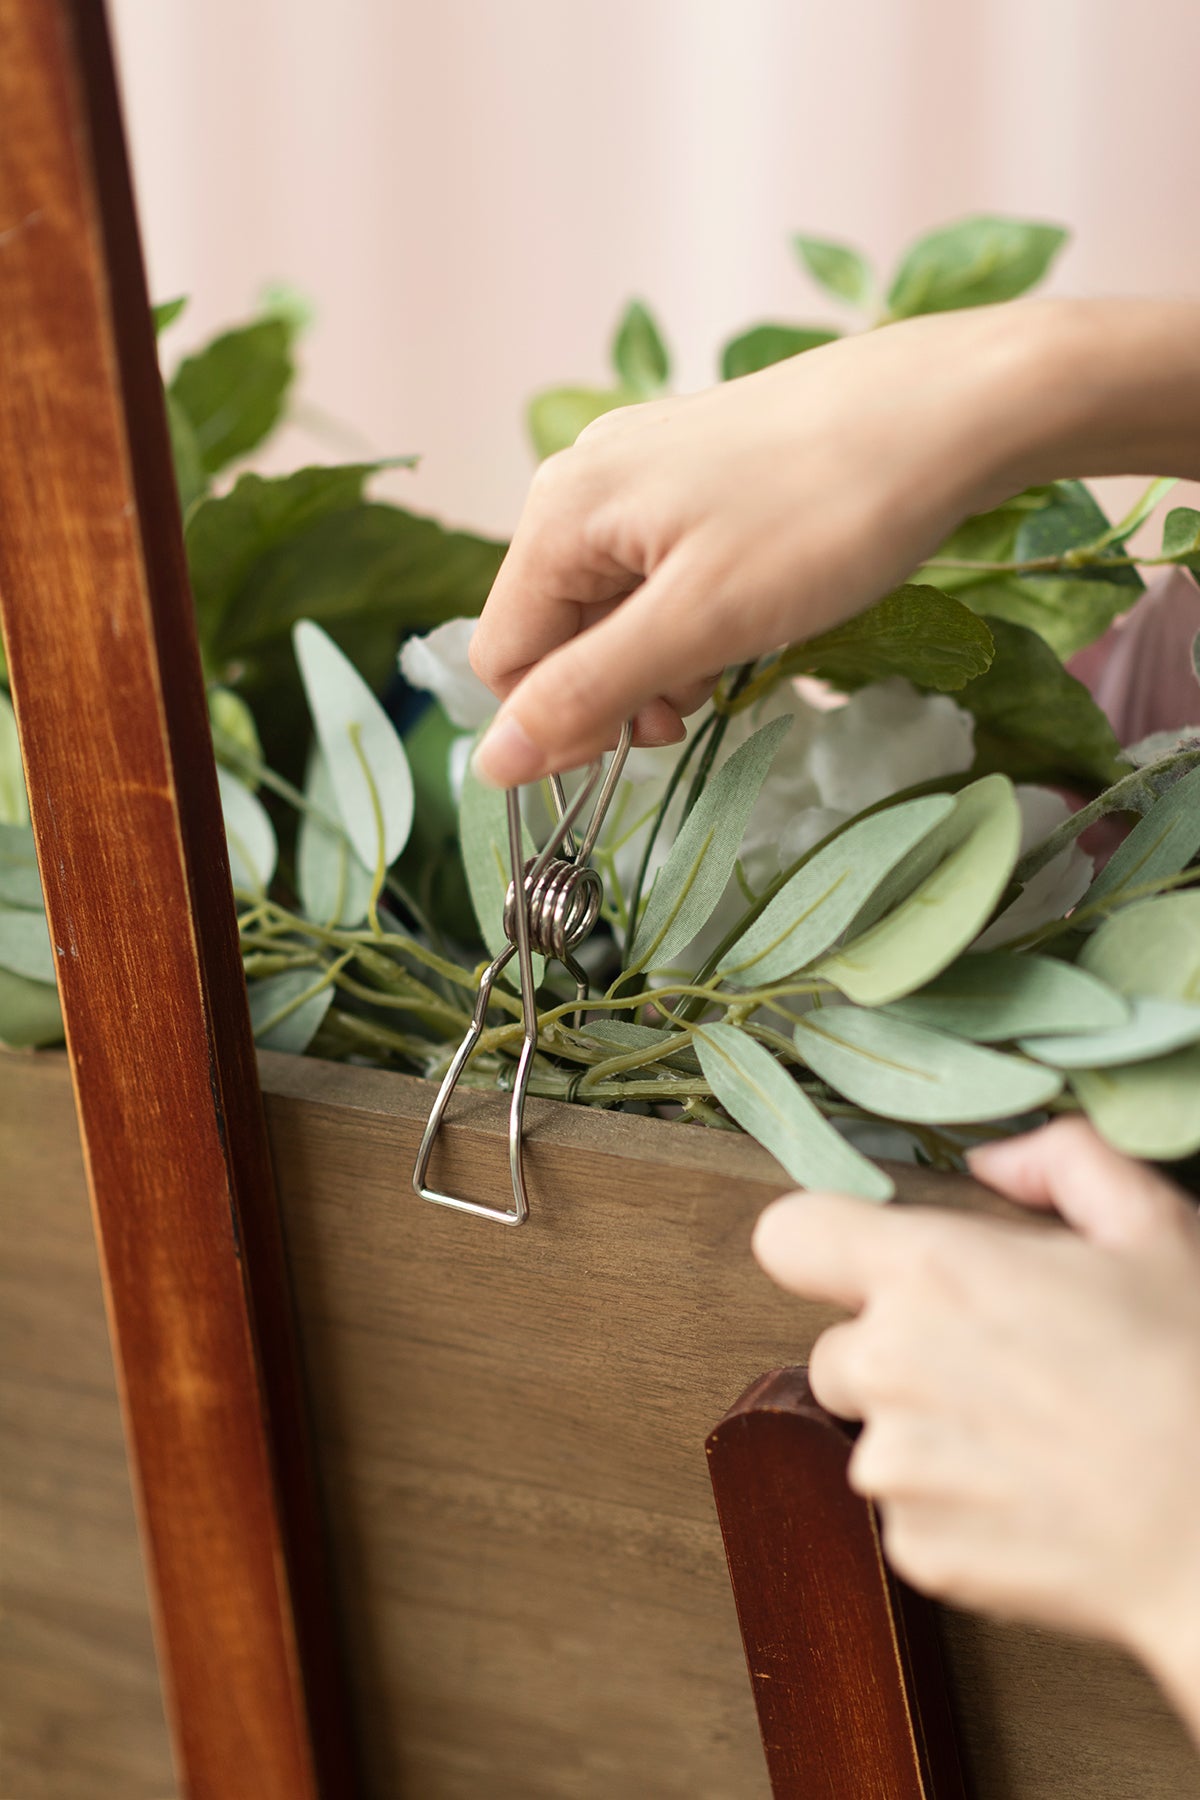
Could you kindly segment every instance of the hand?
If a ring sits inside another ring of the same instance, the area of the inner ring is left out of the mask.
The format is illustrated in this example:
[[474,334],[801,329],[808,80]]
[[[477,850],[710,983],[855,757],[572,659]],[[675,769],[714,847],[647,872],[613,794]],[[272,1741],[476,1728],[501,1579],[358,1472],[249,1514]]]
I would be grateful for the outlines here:
[[1140,1654],[1164,1681],[1200,1736],[1200,1224],[1178,1190],[1157,1173],[1110,1150],[1080,1119],[1061,1120],[1030,1136],[993,1144],[971,1155],[972,1173],[1018,1202],[1057,1209],[1073,1230],[1043,1229],[926,1209],[873,1209],[841,1196],[809,1194],[778,1201],[759,1220],[753,1247],[766,1272],[794,1292],[841,1302],[857,1315],[825,1332],[813,1351],[809,1376],[818,1399],[839,1416],[866,1421],[850,1461],[850,1484],[879,1503],[888,1558],[912,1584],[947,1600],[1116,1640]]
[[1038,407],[1028,349],[1037,337],[1005,307],[920,319],[849,338],[704,393],[621,409],[589,425],[574,446],[543,464],[471,645],[474,669],[506,702],[474,763],[483,778],[507,786],[580,763],[611,743],[625,718],[637,714],[637,741],[663,743],[682,735],[681,718],[707,698],[723,668],[825,628],[869,604],[911,572],[964,514],[983,503],[1025,421]]

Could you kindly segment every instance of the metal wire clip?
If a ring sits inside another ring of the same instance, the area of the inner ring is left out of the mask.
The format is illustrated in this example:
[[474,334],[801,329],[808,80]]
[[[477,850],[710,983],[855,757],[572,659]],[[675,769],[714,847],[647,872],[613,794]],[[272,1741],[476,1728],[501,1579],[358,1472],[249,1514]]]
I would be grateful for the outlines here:
[[[529,1215],[523,1163],[523,1109],[539,1032],[533,966],[534,953],[560,961],[576,979],[578,1005],[586,1001],[589,980],[573,954],[599,918],[603,895],[601,876],[588,863],[631,746],[632,724],[627,721],[608,766],[588,824],[577,846],[572,828],[602,779],[603,759],[594,762],[569,806],[557,775],[550,780],[559,819],[542,851],[523,865],[519,789],[509,789],[506,796],[510,858],[513,875],[506,894],[503,922],[508,944],[482,974],[471,1024],[445,1075],[426,1124],[413,1172],[413,1189],[424,1200],[509,1225],[521,1225]],[[511,1211],[438,1191],[426,1185],[431,1154],[455,1087],[482,1034],[494,984],[514,955],[518,958],[524,1034],[510,1101],[508,1143],[513,1202]],[[516,872],[523,867],[522,894],[518,902]]]

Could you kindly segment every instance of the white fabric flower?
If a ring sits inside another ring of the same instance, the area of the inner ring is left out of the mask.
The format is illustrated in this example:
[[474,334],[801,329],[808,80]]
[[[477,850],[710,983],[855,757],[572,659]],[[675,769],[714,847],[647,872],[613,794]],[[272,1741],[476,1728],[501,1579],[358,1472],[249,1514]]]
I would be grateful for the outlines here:
[[970,715],[945,694],[924,695],[901,677],[862,688],[841,707],[826,713],[812,743],[810,767],[822,804],[849,817],[909,786],[968,770],[974,758],[974,722]]
[[440,703],[452,723],[462,729],[474,731],[492,716],[497,708],[497,699],[471,669],[467,651],[477,623],[475,618],[456,618],[436,627],[429,634],[408,639],[401,649],[399,660],[400,671],[412,686],[432,693]]
[[[1093,859],[1075,841],[1038,872],[1024,887],[1018,896],[970,948],[974,950],[991,950],[1064,915],[1077,904],[1093,878]],[[1022,855],[1049,835],[1073,811],[1061,795],[1043,787],[1019,784],[1015,790],[1022,816],[1020,851]]]

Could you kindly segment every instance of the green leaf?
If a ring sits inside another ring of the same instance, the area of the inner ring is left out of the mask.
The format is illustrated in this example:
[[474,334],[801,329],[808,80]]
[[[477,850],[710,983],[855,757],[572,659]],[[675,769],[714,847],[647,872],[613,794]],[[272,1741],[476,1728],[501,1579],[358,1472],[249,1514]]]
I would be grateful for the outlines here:
[[1200,512],[1188,507],[1180,507],[1171,510],[1167,515],[1164,524],[1162,542],[1162,555],[1193,569],[1200,569]]
[[1074,1092],[1098,1131],[1115,1147],[1134,1157],[1176,1159],[1200,1150],[1200,1107],[1196,1106],[1200,1085],[1200,1047],[1193,1046],[1160,1058],[1119,1067],[1075,1072],[1070,1081]]
[[230,862],[232,883],[235,889],[261,894],[265,893],[275,872],[278,851],[275,832],[265,808],[246,784],[223,767],[218,766],[217,773]]
[[1019,1046],[1034,1058],[1061,1069],[1091,1069],[1140,1062],[1200,1041],[1200,1006],[1143,996],[1131,999],[1129,1020],[1103,1031],[1022,1039]]
[[204,465],[196,435],[189,418],[173,395],[168,391],[165,395],[166,412],[181,515],[186,520],[192,507],[206,495],[209,487],[209,477]]
[[188,303],[188,296],[182,296],[152,305],[152,316],[154,329],[156,336],[160,335],[181,316]]
[[1017,533],[1028,514],[1041,508],[1053,498],[1053,488],[1041,487],[1027,490],[986,513],[968,516],[939,547],[934,559],[917,572],[916,579],[927,578],[944,591],[959,593],[986,580],[987,573],[978,569],[943,566],[954,562],[979,563],[1014,561]]
[[643,396],[633,388],[598,389],[578,387],[546,390],[533,397],[527,408],[527,424],[532,444],[537,456],[542,459],[571,446],[586,426],[608,412],[639,401]]
[[730,380],[754,373],[812,349],[821,347],[837,340],[841,334],[831,329],[797,327],[775,323],[764,323],[728,340],[721,353],[721,375],[723,380]]
[[[471,899],[482,939],[493,959],[509,945],[503,922],[506,895],[513,876],[509,846],[506,799],[504,792],[480,782],[469,766],[463,784],[459,813],[460,843]],[[522,822],[523,859],[527,862],[536,852],[528,830]],[[544,970],[544,958],[534,956],[535,985],[540,984]]]
[[1162,895],[1124,907],[1097,930],[1084,945],[1079,958],[1079,965],[1127,996],[1145,995],[1200,1005],[1200,893],[1180,892]]
[[653,395],[666,385],[670,371],[669,356],[655,320],[642,302],[635,300],[630,303],[620,323],[612,347],[612,362],[620,383],[638,395]]
[[866,611],[827,632],[789,649],[781,660],[786,674],[816,673],[843,691],[901,675],[920,687],[945,691],[958,690],[989,667],[992,655],[992,635],[985,623],[963,602],[931,586],[903,585]]
[[700,1066],[689,1036],[683,1032],[645,1026],[629,1021],[607,1018],[596,1018],[588,1021],[583,1034],[589,1039],[611,1047],[612,1055],[627,1050],[660,1051],[671,1040],[676,1048],[669,1054],[658,1058],[664,1065],[696,1071]]
[[29,812],[19,740],[13,707],[7,694],[0,689],[0,823],[19,827],[29,820]]
[[1068,233],[1060,227],[1003,217],[982,215],[965,219],[921,238],[904,254],[886,300],[890,317],[898,318],[994,303],[1013,299],[1039,282],[1066,241]]
[[820,1078],[858,1106],[884,1117],[930,1123],[967,1123],[1015,1116],[1041,1108],[1060,1093],[1062,1084],[1056,1072],[887,1013],[837,1006],[808,1013],[794,1029],[795,1042],[802,1057]]
[[318,1031],[333,998],[333,985],[320,970],[310,968],[286,971],[254,982],[248,988],[249,1005],[254,1037],[261,1047],[292,1054],[303,1054]]
[[1098,1032],[1121,1024],[1131,1016],[1130,1006],[1115,991],[1079,967],[1047,956],[996,951],[965,954],[930,984],[888,1008],[894,1016],[981,1042],[1028,1041],[1041,1034]]
[[1112,567],[1105,567],[1106,559],[1119,559],[1124,553],[1122,546],[1114,541],[1115,533],[1094,496],[1082,481],[1056,481],[1046,504],[1027,515],[1017,531],[1015,559],[1024,562],[1050,557],[1067,557],[1087,549],[1099,553],[1100,562],[1087,562],[1085,580],[1108,582],[1138,594],[1145,586],[1136,569],[1115,560]]
[[794,250],[813,278],[828,292],[837,298],[859,308],[867,308],[872,302],[874,282],[870,266],[859,251],[845,243],[797,234],[792,239]]
[[[815,972],[860,1005],[875,1006],[902,998],[940,974],[981,931],[1005,889],[1017,857],[1020,838],[1020,811],[1011,785],[1003,776],[989,775],[967,787],[957,796],[952,814],[911,854],[917,881],[889,912],[816,966]],[[940,858],[928,873],[921,872],[934,853]],[[877,901],[868,903],[867,917],[871,912]],[[876,894],[887,891],[887,881]]]
[[412,779],[403,745],[395,727],[356,669],[321,627],[306,619],[295,626],[293,640],[301,677],[337,803],[338,812],[360,862],[373,871],[376,883],[404,848],[412,828],[414,799]]
[[42,910],[43,900],[32,829],[29,825],[0,824],[0,904]]
[[35,982],[53,983],[55,979],[55,958],[50,939],[45,914],[37,910],[0,907],[0,968]]
[[1117,617],[1135,603],[1135,596],[1107,577],[1094,579],[1089,576],[1041,575],[992,577],[958,589],[964,601],[987,620],[999,618],[1039,633],[1063,661],[1102,636]]
[[52,984],[31,981],[0,968],[0,1043],[10,1048],[42,1047],[61,1042],[64,1034],[56,987]]
[[1079,910],[1093,923],[1096,908],[1114,909],[1122,904],[1126,896],[1142,898],[1151,884],[1160,883],[1185,869],[1200,850],[1200,768],[1194,769],[1175,783],[1150,809],[1120,845],[1079,901]]
[[830,947],[861,911],[862,907],[888,874],[916,844],[953,811],[954,801],[950,796],[934,795],[884,809],[853,824],[796,872],[718,964],[723,978],[740,987],[755,987],[775,982],[802,968]]
[[630,970],[665,965],[694,938],[707,921],[730,879],[745,829],[777,749],[792,720],[787,716],[771,720],[735,751],[708,782],[680,830],[657,877],[638,923],[631,951]]
[[983,774],[998,770],[1018,781],[1069,784],[1073,778],[1106,785],[1120,777],[1119,745],[1108,719],[1082,683],[1069,674],[1055,653],[1036,632],[1000,619],[990,621],[996,651],[990,667],[964,687],[957,699],[976,718],[974,773]]
[[[342,833],[328,827],[311,813],[303,813],[299,823],[296,850],[296,877],[302,909],[307,918],[323,927],[351,927],[360,924],[367,916],[373,885],[373,875],[355,855]],[[339,816],[338,805],[326,758],[316,745],[310,755],[305,794],[311,805],[333,820]]]
[[[207,691],[209,716],[214,733],[221,732],[234,742],[255,761],[261,763],[263,759],[262,747],[252,712],[243,698],[232,690],[218,685],[211,685]],[[252,783],[246,780],[246,784],[253,787]]]
[[1152,481],[1127,513],[1105,535],[1104,541],[1120,546],[1125,546],[1128,540],[1146,521],[1165,498],[1178,485],[1179,477],[1162,477]]
[[895,1186],[883,1170],[860,1155],[822,1115],[805,1093],[763,1046],[736,1028],[725,1024],[709,1024],[695,1029],[695,1042],[703,1072],[714,1094],[733,1119],[775,1157],[792,1179],[808,1187],[841,1191],[874,1200],[890,1200]]
[[295,331],[291,321],[273,315],[220,335],[199,352],[181,362],[169,386],[170,396],[190,422],[204,469],[212,475],[257,447],[281,419],[294,372],[292,353]]

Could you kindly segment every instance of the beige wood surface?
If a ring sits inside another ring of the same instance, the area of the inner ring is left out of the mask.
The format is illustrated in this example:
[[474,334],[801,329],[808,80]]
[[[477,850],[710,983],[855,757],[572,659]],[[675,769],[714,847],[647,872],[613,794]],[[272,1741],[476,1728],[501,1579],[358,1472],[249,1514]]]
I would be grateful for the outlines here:
[[[765,1800],[767,1788],[705,1465],[704,1435],[753,1375],[803,1356],[825,1314],[782,1297],[752,1267],[745,1246],[756,1211],[782,1185],[770,1158],[737,1138],[531,1102],[529,1156],[532,1222],[517,1232],[419,1203],[407,1183],[429,1090],[400,1076],[269,1056],[262,1060],[349,1660],[374,1800]],[[7,1426],[3,1560],[9,1635],[0,1706],[11,1723],[2,1800],[160,1800],[170,1783],[65,1070],[53,1056],[0,1062],[0,1161],[5,1202],[0,1300],[6,1337],[0,1376]],[[1200,1795],[1200,1766],[1151,1683],[1115,1653],[948,1613],[945,1633],[961,1724],[979,1800],[1192,1800]],[[505,1179],[503,1119],[493,1100],[465,1095],[436,1175],[493,1189]]]

